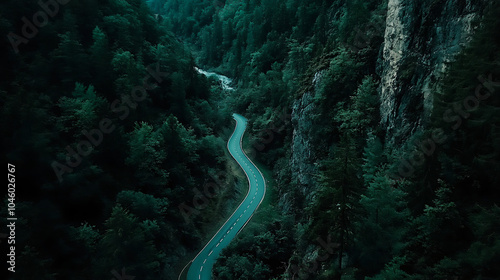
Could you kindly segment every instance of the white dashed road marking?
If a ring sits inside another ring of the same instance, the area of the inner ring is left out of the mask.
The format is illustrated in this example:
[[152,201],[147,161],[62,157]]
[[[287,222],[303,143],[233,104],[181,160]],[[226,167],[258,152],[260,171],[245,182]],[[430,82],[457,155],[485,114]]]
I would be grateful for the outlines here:
[[[224,235],[216,245],[209,253],[208,256],[211,256],[213,253],[216,247],[220,246],[224,240],[235,227],[238,222],[243,219],[242,223],[248,220],[242,218],[247,211],[256,199],[259,192],[258,182],[262,176],[261,172],[258,177],[256,173],[260,171],[247,156],[241,147],[241,139],[236,139],[235,135],[241,135],[245,132],[243,127],[243,133],[238,124],[243,121],[243,126],[245,125],[245,121],[241,120],[239,115],[233,115],[237,122],[237,128],[233,133],[230,139],[227,147],[231,147],[231,149],[235,151],[229,151],[234,158],[237,159],[238,164],[242,167],[245,174],[248,179],[250,185],[250,189],[248,192],[248,196],[252,195],[251,194],[252,188],[252,184],[255,184],[254,195],[250,202],[246,199],[245,203],[248,203],[247,207],[243,209],[243,213],[240,214],[236,219]],[[197,277],[201,280],[201,275],[205,265],[207,264],[208,257],[203,260],[203,262],[198,273],[199,277]],[[205,270],[205,274],[210,273],[211,266]],[[267,183],[263,180],[264,186]],[[253,215],[253,209],[251,214],[249,215]]]

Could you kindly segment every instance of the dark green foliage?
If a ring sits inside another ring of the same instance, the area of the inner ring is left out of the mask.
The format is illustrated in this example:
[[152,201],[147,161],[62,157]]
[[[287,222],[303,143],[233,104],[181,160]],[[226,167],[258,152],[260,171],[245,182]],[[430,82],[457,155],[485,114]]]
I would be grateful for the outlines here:
[[236,279],[245,279],[249,280],[258,279],[273,279],[283,274],[284,270],[283,263],[288,262],[288,256],[292,253],[293,243],[293,232],[290,231],[291,222],[290,217],[285,217],[281,219],[274,219],[266,225],[258,225],[249,226],[223,251],[221,256],[217,261],[214,271],[215,279],[225,280]]
[[[197,54],[199,64],[211,67],[238,79],[238,89],[235,95],[226,99],[230,105],[250,118],[253,131],[257,134],[274,126],[282,107],[296,107],[303,93],[315,92],[311,120],[308,143],[317,156],[316,163],[322,174],[312,174],[318,186],[311,205],[304,205],[303,186],[291,180],[289,161],[292,133],[298,127],[286,126],[265,146],[257,135],[251,142],[261,160],[274,167],[281,189],[296,209],[291,209],[297,216],[297,249],[289,259],[289,273],[293,274],[292,264],[301,262],[300,257],[312,253],[306,244],[314,241],[315,237],[331,233],[337,245],[334,258],[309,275],[316,279],[375,279],[468,279],[499,276],[488,264],[498,257],[494,250],[498,238],[490,233],[488,241],[476,229],[480,219],[489,231],[496,226],[487,217],[494,217],[499,192],[494,190],[498,183],[498,102],[497,98],[498,60],[498,8],[492,8],[481,24],[469,47],[450,64],[440,92],[435,95],[431,122],[422,124],[426,129],[416,132],[399,147],[392,147],[383,142],[384,134],[380,129],[377,61],[384,34],[387,1],[267,1],[227,2],[221,5],[206,1],[166,1],[167,25],[185,27],[173,29],[177,35],[185,40]],[[242,265],[259,270],[262,259],[253,261],[241,248],[233,258],[223,257],[216,274],[222,279],[249,277]],[[405,57],[398,76],[402,82],[411,84],[419,60],[416,56]],[[482,83],[480,107],[461,114],[452,110],[457,103],[462,107],[474,105],[475,88]],[[410,176],[400,175],[401,159],[416,158],[422,155],[423,161],[414,165]],[[436,129],[448,139],[442,143],[433,143]],[[436,149],[427,154],[422,154],[422,145],[434,145]]]
[[336,120],[341,123],[340,128],[342,130],[346,129],[358,134],[365,135],[368,129],[374,127],[378,122],[378,112],[379,102],[377,94],[377,85],[373,78],[368,76],[369,77],[365,77],[353,96],[351,96],[351,103],[350,108],[344,108],[344,103],[340,102]]
[[158,188],[160,188],[166,184],[168,175],[168,171],[162,168],[166,160],[167,156],[165,149],[166,144],[163,140],[160,133],[156,131],[153,131],[153,127],[144,122],[142,123],[137,123],[133,132],[131,133],[129,143],[130,149],[129,156],[126,160],[126,163],[136,170],[135,175],[138,180],[141,184],[148,185]]
[[[26,218],[27,222],[19,222],[18,257],[19,277],[26,279],[110,279],[112,270],[121,271],[124,266],[128,273],[142,279],[168,279],[179,261],[181,249],[196,247],[203,231],[199,231],[200,221],[186,225],[177,207],[182,202],[192,200],[192,188],[204,184],[209,170],[218,170],[226,164],[219,134],[231,115],[221,117],[208,83],[204,77],[195,73],[192,55],[170,33],[162,28],[143,0],[74,1],[65,5],[59,5],[59,12],[27,42],[19,44],[17,55],[6,35],[13,32],[21,36],[24,16],[31,20],[34,13],[41,10],[35,1],[22,2],[4,1],[0,4],[0,29],[3,35],[0,47],[2,62],[0,81],[0,127],[3,132],[2,151],[4,161],[17,165],[20,178],[16,194],[20,201],[31,202],[30,207],[19,206],[17,216]],[[199,220],[207,219],[209,214],[201,213]]]
[[331,160],[325,161],[322,167],[322,171],[318,180],[320,187],[316,200],[311,207],[312,222],[310,234],[313,236],[324,236],[331,235],[339,244],[336,252],[338,261],[335,278],[339,275],[345,254],[353,244],[354,240],[353,231],[353,222],[356,218],[360,191],[360,181],[358,177],[359,163],[359,159],[352,136],[348,134],[342,136],[341,140],[338,145],[333,151],[333,156]]
[[462,262],[470,271],[465,270],[467,274],[472,275],[478,273],[486,277],[494,277],[500,273],[499,268],[495,265],[500,259],[500,240],[499,232],[500,226],[500,209],[496,204],[488,208],[477,207],[473,209],[470,219],[472,222],[472,229],[475,239],[475,240],[466,251],[461,254],[463,260]]
[[[492,4],[479,24],[470,44],[449,64],[435,96],[429,123],[423,117],[420,131],[416,131],[398,147],[383,142],[384,132],[380,129],[379,66],[388,1],[264,0],[235,1],[189,0],[71,0],[31,39],[13,47],[7,35],[0,42],[0,124],[3,160],[17,165],[23,182],[19,182],[19,240],[18,262],[20,279],[108,279],[123,269],[140,279],[175,279],[186,258],[200,248],[207,228],[214,223],[215,209],[230,208],[223,198],[213,199],[217,207],[208,207],[187,225],[177,207],[180,203],[193,200],[193,190],[207,182],[207,176],[225,168],[227,157],[223,152],[233,111],[249,118],[249,155],[273,168],[279,197],[274,203],[284,214],[248,228],[225,250],[214,269],[215,279],[287,279],[297,277],[316,279],[496,279],[500,274],[499,198],[500,172],[500,101],[498,97],[500,72],[499,7]],[[22,34],[22,17],[32,15],[41,8],[33,1],[4,0],[0,6],[0,34]],[[296,162],[290,162],[298,129],[289,117],[293,108],[295,117],[311,123],[301,144],[311,151],[310,168],[294,173]],[[438,129],[446,138],[405,176],[400,175],[401,159],[413,158]],[[195,73],[197,64],[232,77],[235,91],[222,91],[216,80]],[[405,56],[397,74],[402,83],[413,84],[419,56]],[[324,253],[327,257],[313,269],[296,268]],[[313,245],[320,237],[329,239],[330,247],[317,249]],[[132,97],[137,86],[145,86],[144,98]],[[301,117],[296,109],[303,105],[313,114]],[[96,132],[104,119],[112,132]],[[313,182],[303,185],[299,177],[309,176]],[[442,1],[430,1],[432,13]],[[82,152],[84,140],[93,147]],[[318,174],[304,174],[314,169]]]
[[134,215],[130,213],[118,205],[113,208],[111,216],[105,223],[105,232],[100,241],[96,246],[97,250],[96,257],[92,262],[95,273],[94,277],[100,279],[109,277],[109,268],[116,268],[121,271],[121,267],[126,267],[130,275],[141,275],[145,279],[158,279],[161,269],[160,264],[165,255],[159,252],[151,239],[154,235],[155,228],[151,226],[151,222],[142,222]]
[[370,275],[379,271],[391,260],[393,256],[399,254],[404,246],[404,237],[408,229],[407,225],[410,220],[410,215],[408,207],[406,204],[406,194],[401,188],[397,187],[394,181],[385,174],[387,170],[385,159],[380,141],[372,135],[370,135],[364,155],[363,173],[364,181],[366,188],[359,200],[362,214],[356,219],[355,226],[357,239],[355,243],[353,252],[356,259],[357,266],[363,274]]

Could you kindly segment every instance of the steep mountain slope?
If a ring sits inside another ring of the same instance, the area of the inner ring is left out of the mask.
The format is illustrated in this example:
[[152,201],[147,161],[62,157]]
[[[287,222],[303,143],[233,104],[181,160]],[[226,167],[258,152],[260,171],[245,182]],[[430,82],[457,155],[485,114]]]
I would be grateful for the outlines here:
[[[200,63],[216,69],[237,80],[239,89],[225,101],[253,120],[254,137],[250,143],[259,160],[273,168],[279,194],[274,203],[280,215],[271,222],[261,223],[259,233],[244,235],[228,249],[215,273],[215,279],[331,279],[372,277],[376,279],[466,279],[498,276],[500,272],[490,265],[499,257],[495,251],[499,238],[496,233],[486,240],[486,234],[498,225],[492,220],[498,217],[498,192],[494,187],[498,181],[498,99],[495,94],[498,84],[499,41],[497,36],[499,11],[496,1],[445,0],[441,1],[297,1],[199,2],[195,4],[167,0],[157,9],[166,15],[166,26],[183,26],[175,30],[177,36],[190,45]],[[281,237],[289,242],[282,249],[290,254],[286,261],[272,253]],[[292,231],[293,241],[280,229],[291,223],[295,225]],[[252,267],[253,274],[241,267]]]
[[[0,129],[2,133],[1,155],[4,163],[16,165],[16,191],[17,239],[15,279],[109,279],[123,273],[142,279],[173,279],[187,252],[197,249],[212,222],[231,210],[232,198],[238,198],[234,191],[234,180],[229,170],[220,176],[229,166],[223,153],[225,145],[224,125],[229,126],[229,116],[224,117],[217,111],[217,93],[212,94],[210,82],[202,75],[197,74],[192,56],[172,34],[163,28],[142,0],[74,1],[3,1],[0,5],[0,54],[2,61],[0,80]],[[192,204],[212,173],[220,184],[229,186],[202,204]],[[0,209],[6,217],[7,203],[1,203]],[[199,211],[207,206],[213,211]]]

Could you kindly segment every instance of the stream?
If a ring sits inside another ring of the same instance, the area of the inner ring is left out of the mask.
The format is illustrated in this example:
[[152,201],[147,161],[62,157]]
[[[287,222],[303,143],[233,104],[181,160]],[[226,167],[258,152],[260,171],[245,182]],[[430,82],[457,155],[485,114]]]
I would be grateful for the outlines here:
[[204,75],[209,78],[210,77],[214,77],[214,75],[219,82],[221,86],[224,90],[231,91],[236,90],[231,86],[232,80],[232,79],[226,76],[213,72],[209,72],[204,70],[197,67],[193,68],[199,73]]

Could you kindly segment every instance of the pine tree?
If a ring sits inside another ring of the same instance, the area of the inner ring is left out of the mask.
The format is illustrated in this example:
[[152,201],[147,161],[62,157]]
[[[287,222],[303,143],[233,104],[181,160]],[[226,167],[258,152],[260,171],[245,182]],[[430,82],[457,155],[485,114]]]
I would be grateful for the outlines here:
[[135,176],[139,181],[141,185],[149,185],[155,187],[164,187],[169,173],[162,167],[167,158],[167,154],[164,148],[165,143],[159,132],[154,130],[152,126],[144,122],[141,123],[136,123],[134,131],[130,133],[129,147],[130,148],[126,163],[136,169]]
[[311,208],[314,216],[311,230],[315,235],[323,236],[332,235],[332,239],[339,243],[337,254],[336,274],[335,279],[340,279],[342,269],[343,259],[346,253],[352,249],[353,241],[353,222],[356,216],[361,186],[358,171],[360,166],[356,149],[352,136],[346,134],[341,136],[341,140],[334,152],[333,158],[324,162],[322,168],[321,174],[318,180],[321,187],[318,193],[315,204]]
[[52,55],[53,61],[57,67],[60,79],[65,87],[68,88],[74,85],[75,81],[83,82],[88,81],[89,75],[88,69],[89,63],[88,55],[86,54],[82,45],[77,39],[75,34],[68,32],[59,35],[60,41],[57,49],[53,51]]
[[97,95],[92,84],[87,87],[80,83],[76,83],[75,88],[72,94],[72,97],[61,97],[58,104],[62,112],[57,121],[57,125],[59,130],[64,132],[68,132],[70,136],[76,139],[82,136],[83,129],[87,131],[99,126],[99,117],[105,107],[105,100]]
[[404,237],[407,231],[410,219],[410,213],[407,207],[405,193],[401,189],[394,187],[394,182],[386,176],[383,166],[368,183],[367,188],[361,196],[359,203],[363,210],[364,214],[360,216],[356,223],[357,240],[356,245],[360,253],[359,260],[361,267],[369,274],[377,272],[395,256],[398,256],[402,249],[404,244]]
[[100,279],[108,278],[112,270],[120,271],[124,267],[130,276],[140,275],[144,279],[157,279],[160,272],[160,264],[161,258],[165,256],[157,250],[152,241],[147,238],[147,233],[137,218],[119,205],[116,205],[113,209],[110,217],[105,223],[106,230],[97,246],[97,254],[93,264],[95,267],[95,278]]
[[112,87],[109,86],[113,78],[112,74],[111,61],[113,56],[110,51],[110,47],[108,38],[106,34],[97,26],[93,29],[93,43],[90,49],[90,57],[92,61],[92,71],[95,75],[94,81],[95,87],[103,89],[104,93],[112,92]]

